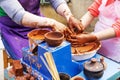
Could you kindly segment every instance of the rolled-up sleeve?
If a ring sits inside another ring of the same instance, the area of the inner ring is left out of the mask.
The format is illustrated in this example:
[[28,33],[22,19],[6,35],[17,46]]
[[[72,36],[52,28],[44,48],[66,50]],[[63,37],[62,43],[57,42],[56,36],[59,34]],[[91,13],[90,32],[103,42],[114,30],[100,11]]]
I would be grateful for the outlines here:
[[111,26],[114,28],[116,35],[116,37],[120,37],[120,19],[116,20],[116,22]]
[[102,0],[95,0],[88,8],[88,12],[89,10],[91,14],[95,17],[97,17],[99,15],[99,11],[98,8],[100,7],[101,3]]
[[22,19],[24,14],[25,14],[25,10],[24,9],[18,1],[19,0],[0,0],[0,6],[12,20],[19,24],[21,24]]
[[63,3],[67,4],[66,3],[66,1],[64,0],[49,0],[52,5],[52,7],[56,10],[59,5]]

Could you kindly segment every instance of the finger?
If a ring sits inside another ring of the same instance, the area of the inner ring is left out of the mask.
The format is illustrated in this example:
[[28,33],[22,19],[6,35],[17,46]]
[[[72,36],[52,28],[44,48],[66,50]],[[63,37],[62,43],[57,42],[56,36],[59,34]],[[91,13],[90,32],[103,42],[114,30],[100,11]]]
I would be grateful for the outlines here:
[[82,24],[79,24],[79,26],[81,29],[81,34],[84,30],[84,28]]
[[69,28],[72,33],[73,35],[74,33],[74,29],[72,23],[71,25],[70,23]]
[[66,28],[66,32],[67,32],[71,35],[72,35],[72,31],[68,28]]
[[54,31],[59,31],[57,30],[55,25],[53,25],[51,27],[53,32]]
[[73,39],[77,39],[77,36],[75,35],[71,35],[72,40]]
[[66,40],[72,43],[74,43],[79,42],[75,39],[68,39]]

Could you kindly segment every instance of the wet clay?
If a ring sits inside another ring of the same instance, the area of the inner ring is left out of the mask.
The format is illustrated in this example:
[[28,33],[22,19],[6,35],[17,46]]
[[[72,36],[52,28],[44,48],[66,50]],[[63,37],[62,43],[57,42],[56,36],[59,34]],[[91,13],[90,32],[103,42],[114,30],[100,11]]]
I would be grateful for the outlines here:
[[97,41],[95,42],[87,43],[82,46],[76,47],[72,47],[72,53],[75,54],[84,54],[85,52],[89,52],[95,50],[99,47],[100,43],[101,42]]
[[32,39],[35,40],[43,40],[44,38],[44,34],[48,32],[49,32],[49,30],[45,30],[35,29],[36,30],[31,30],[33,31],[29,32],[27,36]]

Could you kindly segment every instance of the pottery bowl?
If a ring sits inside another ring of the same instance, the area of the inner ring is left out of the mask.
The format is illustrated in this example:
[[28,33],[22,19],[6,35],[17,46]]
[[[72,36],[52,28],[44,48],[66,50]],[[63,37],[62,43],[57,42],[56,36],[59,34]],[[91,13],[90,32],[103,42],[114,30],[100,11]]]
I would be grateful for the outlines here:
[[70,79],[71,80],[85,80],[83,77],[79,76],[75,76]]
[[46,29],[35,29],[31,31],[27,34],[28,40],[29,38],[29,43],[30,51],[34,51],[33,50],[37,45],[43,41],[44,41],[44,34],[50,31]]
[[[72,59],[76,61],[79,61],[88,59],[94,56],[100,48],[101,46],[100,42],[98,41],[90,43],[85,46],[77,47],[74,48],[73,46],[71,49],[72,55]],[[76,50],[77,48],[77,52]]]
[[48,30],[39,29],[35,29],[33,30],[27,34],[28,38],[32,39],[33,40],[43,40],[44,38],[44,34],[50,31]]
[[55,47],[58,46],[63,42],[64,38],[64,34],[60,32],[55,32],[57,31],[53,32],[52,31],[47,33],[43,36],[45,36],[45,40],[49,46]]
[[60,79],[61,80],[70,80],[70,78],[71,78],[69,74],[63,73],[59,73]]

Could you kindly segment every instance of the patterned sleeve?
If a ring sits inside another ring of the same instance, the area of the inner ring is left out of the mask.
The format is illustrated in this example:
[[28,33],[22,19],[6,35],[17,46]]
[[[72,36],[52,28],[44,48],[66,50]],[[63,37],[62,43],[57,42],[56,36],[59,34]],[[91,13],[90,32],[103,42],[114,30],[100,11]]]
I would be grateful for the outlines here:
[[21,20],[22,20],[24,13],[25,15],[25,10],[24,9],[18,1],[19,0],[0,0],[0,6],[12,20],[19,24],[21,24]]
[[64,0],[49,0],[52,5],[52,6],[56,11],[57,8],[61,3],[65,3],[66,5],[66,1]]
[[98,9],[100,6],[102,2],[102,0],[95,0],[88,8],[88,12],[89,10],[91,14],[95,17],[97,17],[99,14],[99,10]]
[[114,28],[116,35],[116,37],[120,37],[120,19],[119,19],[116,21],[117,22],[112,25],[113,29]]

